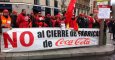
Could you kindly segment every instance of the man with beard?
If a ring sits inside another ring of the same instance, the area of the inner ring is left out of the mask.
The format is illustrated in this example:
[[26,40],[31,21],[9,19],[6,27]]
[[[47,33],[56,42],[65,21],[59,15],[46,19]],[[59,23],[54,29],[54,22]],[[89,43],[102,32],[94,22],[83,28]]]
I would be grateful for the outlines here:
[[2,32],[2,28],[11,28],[11,18],[9,14],[9,11],[6,9],[3,10],[3,15],[0,15],[0,34]]
[[11,28],[11,18],[9,14],[9,12],[6,8],[3,12],[3,16],[2,14],[0,17],[1,24],[0,24],[2,28]]

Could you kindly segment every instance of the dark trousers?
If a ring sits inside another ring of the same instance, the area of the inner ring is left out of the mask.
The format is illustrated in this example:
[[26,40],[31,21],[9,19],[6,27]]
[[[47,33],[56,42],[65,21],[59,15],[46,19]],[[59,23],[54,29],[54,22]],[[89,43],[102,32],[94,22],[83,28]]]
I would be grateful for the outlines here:
[[0,33],[2,33],[2,28],[0,26]]
[[115,41],[115,33],[113,33],[113,38]]

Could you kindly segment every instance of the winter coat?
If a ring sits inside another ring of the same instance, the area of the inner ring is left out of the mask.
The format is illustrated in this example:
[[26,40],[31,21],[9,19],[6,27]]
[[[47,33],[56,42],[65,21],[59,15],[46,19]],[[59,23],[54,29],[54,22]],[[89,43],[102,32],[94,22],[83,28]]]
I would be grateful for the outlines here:
[[24,16],[22,13],[18,15],[17,19],[17,23],[20,29],[21,28],[28,28],[29,27],[28,23],[29,25],[27,18],[27,16]]

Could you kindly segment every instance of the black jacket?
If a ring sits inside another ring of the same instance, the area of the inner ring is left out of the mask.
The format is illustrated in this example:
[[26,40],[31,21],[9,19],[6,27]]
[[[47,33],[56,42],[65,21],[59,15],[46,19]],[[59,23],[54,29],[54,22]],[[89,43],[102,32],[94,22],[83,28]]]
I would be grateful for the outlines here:
[[17,28],[18,27],[16,23],[17,17],[17,15],[11,15],[11,21],[12,19],[11,23],[12,21],[12,26],[13,28]]
[[111,29],[112,32],[115,33],[115,21],[110,21],[108,25]]
[[87,28],[88,26],[88,20],[84,19],[85,18],[78,17],[77,21],[80,28]]
[[45,23],[49,26],[47,27],[52,27],[51,18],[49,18],[45,17]]

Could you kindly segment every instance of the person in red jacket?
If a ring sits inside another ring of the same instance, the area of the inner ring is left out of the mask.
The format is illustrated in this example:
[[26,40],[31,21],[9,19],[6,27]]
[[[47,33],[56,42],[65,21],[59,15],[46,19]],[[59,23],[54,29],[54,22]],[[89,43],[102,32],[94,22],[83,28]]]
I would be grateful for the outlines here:
[[41,15],[41,12],[38,12],[38,16],[36,16],[36,21],[37,27],[46,27],[49,26],[45,23],[45,19],[44,16]]
[[55,27],[56,20],[55,16],[52,16],[51,19],[52,27]]
[[93,16],[92,18],[93,14],[90,14],[89,18],[88,16],[89,22],[89,28],[93,28],[93,23],[95,22]]
[[61,26],[60,23],[60,18],[56,16],[52,16],[51,20],[52,26],[53,27],[60,27]]
[[61,21],[60,23],[61,19],[61,17],[58,13],[58,15],[56,15],[56,18],[55,27],[61,27]]
[[18,15],[17,19],[17,23],[19,28],[28,28],[29,27],[28,22],[29,17],[27,16],[26,15],[26,10],[24,9],[22,9],[22,12]]

